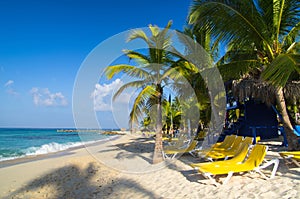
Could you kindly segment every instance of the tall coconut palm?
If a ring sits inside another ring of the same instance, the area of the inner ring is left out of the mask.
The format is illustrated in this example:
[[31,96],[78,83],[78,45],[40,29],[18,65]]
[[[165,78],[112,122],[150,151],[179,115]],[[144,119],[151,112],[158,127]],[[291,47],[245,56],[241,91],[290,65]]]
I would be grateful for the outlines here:
[[192,5],[189,15],[189,22],[196,28],[203,27],[210,32],[216,43],[221,42],[228,44],[226,53],[227,61],[223,62],[221,68],[226,68],[228,77],[233,76],[245,74],[254,69],[257,69],[259,77],[268,82],[276,88],[276,97],[277,105],[281,112],[283,119],[283,123],[289,142],[289,149],[300,149],[300,146],[293,133],[293,129],[287,112],[283,89],[287,83],[295,73],[300,73],[300,46],[299,42],[300,18],[300,0],[201,0],[195,0]]
[[138,65],[129,65],[123,64],[106,67],[106,74],[109,79],[121,72],[125,73],[128,76],[133,78],[133,80],[121,86],[114,96],[114,99],[122,93],[126,88],[137,88],[139,92],[134,102],[130,115],[130,125],[137,124],[139,119],[144,117],[143,108],[147,105],[151,108],[155,107],[156,123],[156,131],[155,146],[153,158],[153,164],[163,161],[162,150],[162,108],[163,92],[164,88],[169,82],[173,70],[170,66],[172,62],[172,56],[168,50],[171,46],[171,36],[168,31],[172,24],[171,20],[163,30],[161,30],[156,26],[148,25],[152,36],[147,36],[143,30],[136,30],[132,32],[128,38],[128,41],[139,39],[143,40],[148,46],[147,53],[143,54],[137,51],[127,50],[124,51],[127,56],[135,61]]

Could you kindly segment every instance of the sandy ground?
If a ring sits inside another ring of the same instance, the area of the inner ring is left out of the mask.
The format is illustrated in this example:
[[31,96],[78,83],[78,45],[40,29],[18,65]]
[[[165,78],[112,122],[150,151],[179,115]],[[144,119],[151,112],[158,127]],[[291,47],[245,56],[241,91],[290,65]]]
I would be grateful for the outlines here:
[[[178,160],[164,163],[153,166],[151,162],[152,149],[154,144],[152,139],[139,137],[135,137],[124,135],[117,139],[103,143],[91,145],[86,148],[75,149],[55,154],[22,160],[20,160],[10,163],[0,163],[0,198],[115,198],[234,198],[300,198],[300,168],[297,168],[292,165],[288,167],[281,158],[280,163],[275,179],[266,180],[256,173],[235,174],[231,179],[228,184],[217,187],[211,184],[209,180],[205,179],[190,167],[188,163],[199,162],[199,160],[188,155],[181,156]],[[281,150],[276,143],[271,143],[267,158],[280,158],[276,150]],[[270,170],[263,171],[268,175]],[[224,179],[225,175],[219,178]]]

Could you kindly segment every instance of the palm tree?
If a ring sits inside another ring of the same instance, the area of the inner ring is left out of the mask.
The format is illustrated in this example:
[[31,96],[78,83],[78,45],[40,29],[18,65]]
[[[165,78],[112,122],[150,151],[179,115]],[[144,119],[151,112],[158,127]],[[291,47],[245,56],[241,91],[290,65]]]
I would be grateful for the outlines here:
[[166,27],[162,31],[156,26],[149,25],[151,36],[149,38],[143,30],[136,30],[132,32],[128,38],[128,42],[137,39],[142,39],[148,45],[147,54],[143,54],[137,51],[127,50],[124,51],[129,58],[134,60],[137,64],[137,66],[123,64],[106,67],[106,74],[109,80],[115,75],[122,72],[133,78],[133,80],[121,86],[114,96],[114,99],[122,93],[126,88],[139,88],[139,93],[134,101],[130,116],[130,122],[131,126],[138,123],[139,119],[144,117],[143,108],[147,105],[149,109],[155,107],[156,123],[156,131],[155,146],[153,158],[153,164],[163,161],[162,150],[162,111],[163,91],[165,86],[169,84],[170,78],[174,69],[169,66],[173,63],[171,54],[168,50],[171,46],[171,36],[168,31],[172,23],[170,20]]
[[179,128],[181,121],[181,117],[182,113],[181,106],[177,97],[173,99],[173,102],[171,99],[171,95],[169,95],[169,100],[165,99],[164,99],[162,103],[163,113],[163,122],[164,120],[163,129],[168,133],[166,134],[170,134],[170,131],[172,131]]
[[195,0],[192,5],[189,15],[189,22],[195,28],[205,28],[212,36],[215,44],[222,42],[227,44],[227,50],[220,64],[220,68],[228,71],[225,78],[230,78],[248,74],[255,69],[256,71],[255,75],[271,84],[276,90],[275,94],[277,105],[282,115],[284,128],[287,134],[290,150],[300,149],[300,146],[293,133],[293,129],[287,111],[283,89],[288,82],[300,71],[299,65],[300,61],[300,46],[299,42],[300,18],[300,0],[201,0]]
[[[196,96],[196,101],[197,101],[194,108],[199,109],[199,117],[198,126],[196,134],[200,133],[204,128],[209,126],[213,129],[212,133],[216,133],[221,132],[220,126],[222,126],[223,121],[220,120],[221,116],[225,114],[221,111],[217,112],[215,106],[221,106],[222,102],[217,102],[216,100],[210,101],[213,96],[210,92],[208,86],[208,79],[209,75],[203,75],[205,74],[214,73],[215,67],[209,66],[196,67],[193,63],[186,59],[182,56],[180,60],[178,60],[176,64],[178,72],[182,75],[192,88]],[[181,43],[185,46],[187,51],[196,52],[198,51],[199,45],[210,56],[209,60],[216,60],[218,53],[218,45],[211,45],[211,35],[206,28],[201,29],[189,26],[184,29],[183,34],[178,36]],[[190,95],[185,95],[184,101],[188,102],[186,105],[189,106],[189,101],[194,99],[189,99]],[[188,41],[185,36],[181,36],[185,35],[191,38],[194,42]],[[179,93],[184,93],[185,87],[182,87]],[[214,87],[220,86],[216,84],[211,87],[210,86],[210,90]],[[214,113],[211,116],[211,110]],[[212,121],[215,119],[217,121]]]

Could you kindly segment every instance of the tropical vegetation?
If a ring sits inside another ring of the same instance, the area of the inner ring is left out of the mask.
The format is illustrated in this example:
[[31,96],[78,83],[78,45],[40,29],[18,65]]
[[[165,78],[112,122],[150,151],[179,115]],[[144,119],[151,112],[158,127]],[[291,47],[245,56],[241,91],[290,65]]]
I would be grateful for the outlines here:
[[[193,0],[188,17],[189,23],[183,33],[191,38],[193,42],[189,42],[183,37],[178,37],[185,46],[187,51],[196,47],[196,43],[200,44],[209,54],[216,64],[222,75],[224,81],[230,81],[240,79],[250,79],[261,82],[273,91],[276,106],[280,110],[283,125],[288,137],[289,149],[296,149],[300,150],[300,146],[293,132],[293,127],[288,111],[298,112],[297,104],[300,104],[300,96],[292,97],[287,91],[286,87],[295,81],[299,82],[300,76],[300,38],[299,34],[300,28],[300,2],[295,0]],[[129,119],[131,128],[138,123],[145,129],[155,129],[155,145],[153,163],[163,162],[162,149],[162,134],[163,130],[168,133],[182,125],[185,129],[191,123],[201,129],[209,123],[212,115],[216,118],[221,114],[214,111],[214,106],[220,104],[217,99],[213,99],[208,89],[207,80],[202,77],[203,71],[210,73],[214,69],[209,67],[200,69],[188,60],[174,53],[171,39],[172,37],[168,32],[172,24],[171,20],[162,31],[157,26],[149,25],[150,37],[142,30],[135,30],[128,36],[128,41],[140,39],[146,43],[148,48],[143,51],[124,50],[125,55],[135,64],[120,64],[107,67],[105,72],[109,79],[113,78],[116,74],[123,73],[132,78],[130,82],[124,84],[114,95],[114,99],[128,88],[136,88],[138,93],[133,103]],[[171,101],[171,96],[167,101],[165,94],[165,87],[172,87],[177,95]],[[196,99],[185,93],[187,83],[193,89]],[[201,117],[187,115],[195,109],[199,110]],[[179,76],[184,77],[185,83],[177,81]],[[194,121],[185,121],[185,118],[195,118]]]
[[224,56],[217,62],[219,68],[225,80],[236,79],[248,77],[255,78],[267,83],[274,88],[275,92],[276,103],[281,113],[283,125],[288,137],[289,149],[300,149],[300,146],[293,132],[293,128],[287,110],[284,89],[286,85],[294,80],[299,80],[300,68],[300,45],[299,40],[300,20],[300,1],[296,0],[199,0],[195,0],[192,5],[189,15],[189,22],[192,26],[194,32],[202,29],[212,36],[211,47],[222,44],[225,48]]
[[[118,97],[125,89],[134,88],[138,89],[138,94],[134,101],[130,116],[130,123],[131,127],[138,123],[140,118],[152,116],[150,114],[154,116],[156,134],[155,135],[155,146],[153,158],[153,163],[158,163],[163,161],[162,150],[163,150],[162,141],[162,131],[163,127],[162,120],[162,106],[164,94],[164,87],[168,85],[171,86],[172,75],[175,71],[171,66],[174,62],[174,55],[170,54],[171,40],[171,36],[168,31],[170,28],[172,23],[171,20],[163,30],[161,30],[156,26],[149,25],[149,29],[151,33],[150,37],[142,30],[136,30],[131,33],[128,38],[128,41],[139,39],[143,40],[148,45],[147,52],[145,53],[129,50],[124,50],[127,57],[135,61],[136,65],[121,64],[117,65],[109,66],[106,69],[106,76],[110,79],[115,75],[122,72],[132,78],[133,80],[121,86],[114,96],[114,98]],[[151,110],[151,112],[145,112],[145,110]],[[149,117],[147,122],[150,122]]]

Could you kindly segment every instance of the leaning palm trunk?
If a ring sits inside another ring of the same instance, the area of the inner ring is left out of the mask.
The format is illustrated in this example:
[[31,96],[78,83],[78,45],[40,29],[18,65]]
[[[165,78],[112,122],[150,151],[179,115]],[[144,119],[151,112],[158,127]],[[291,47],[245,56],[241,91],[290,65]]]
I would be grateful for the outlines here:
[[290,121],[290,119],[287,112],[285,99],[284,96],[282,87],[278,87],[276,91],[276,98],[277,104],[279,107],[282,117],[283,126],[287,136],[288,145],[288,149],[291,150],[300,150],[300,144],[299,144],[297,136],[294,134],[292,125]]
[[158,97],[157,110],[157,118],[156,129],[155,146],[153,158],[153,164],[159,163],[163,161],[163,155],[162,136],[162,113],[161,102],[162,94],[160,93]]

